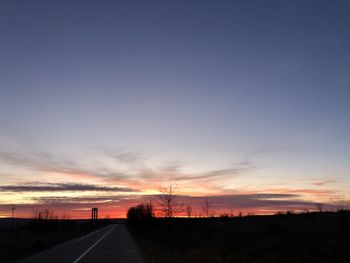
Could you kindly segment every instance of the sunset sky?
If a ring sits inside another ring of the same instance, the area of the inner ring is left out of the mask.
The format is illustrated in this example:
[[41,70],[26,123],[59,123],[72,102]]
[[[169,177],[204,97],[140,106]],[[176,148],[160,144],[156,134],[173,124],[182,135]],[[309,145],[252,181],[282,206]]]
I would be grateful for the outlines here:
[[229,211],[264,214],[279,211],[313,209],[318,202],[331,205],[334,200],[350,198],[350,1],[345,1],[130,1],[36,1],[2,0],[0,4],[0,217],[11,216],[10,204],[15,204],[17,217],[31,217],[36,209],[50,208],[60,215],[66,214],[73,218],[89,217],[91,207],[99,207],[101,216],[124,217],[127,208],[143,200],[153,200],[161,186],[176,183],[180,201],[192,206],[195,214],[200,214],[205,195],[217,214]]

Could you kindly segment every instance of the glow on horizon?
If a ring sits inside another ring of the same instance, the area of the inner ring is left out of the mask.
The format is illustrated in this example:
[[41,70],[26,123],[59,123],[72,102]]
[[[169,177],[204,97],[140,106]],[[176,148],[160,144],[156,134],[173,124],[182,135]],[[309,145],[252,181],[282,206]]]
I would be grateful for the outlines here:
[[200,5],[195,1],[147,3],[143,1],[130,2],[108,1],[102,4],[93,1],[49,3],[43,0],[34,1],[0,1],[0,211],[0,216],[9,216],[9,205],[16,204],[16,215],[28,218],[35,209],[52,208],[59,214],[67,213],[74,217],[89,217],[89,206],[101,204],[101,215],[124,216],[128,207],[156,195],[161,186],[170,183],[178,184],[177,193],[184,202],[192,205],[199,214],[204,196],[211,198],[217,213],[232,211],[264,213],[286,210],[313,209],[317,202],[329,204],[338,199],[350,200],[350,139],[350,89],[349,14],[350,2],[285,1],[282,5],[275,1],[202,1]]
[[[11,186],[33,186],[33,191],[13,191],[0,188],[0,204],[2,208],[1,217],[10,216],[9,204],[16,204],[16,217],[32,217],[35,210],[48,208],[54,210],[56,215],[68,215],[72,218],[90,218],[89,209],[93,206],[99,206],[101,217],[125,217],[128,208],[142,202],[155,201],[155,197],[159,192],[160,187],[172,181],[161,181],[160,177],[161,171],[152,172],[148,171],[146,179],[139,175],[136,179],[127,178],[123,179],[118,178],[119,184],[111,183],[109,177],[102,178],[99,176],[79,174],[77,182],[76,173],[54,173],[55,177],[60,179],[57,184],[65,183],[69,186],[79,184],[83,187],[87,185],[102,187],[123,187],[130,188],[132,192],[106,192],[102,190],[90,191],[57,191],[53,192],[40,190],[36,191],[35,187],[45,185],[56,185],[51,181],[53,177],[44,183],[37,184],[20,182]],[[215,180],[204,177],[214,172],[186,174],[190,179],[193,175],[200,178],[196,180],[182,180],[177,183],[176,193],[185,204],[193,207],[193,214],[198,215],[203,214],[201,198],[233,196],[231,201],[233,205],[227,204],[213,203],[216,216],[222,213],[242,213],[268,214],[275,213],[281,210],[290,210],[289,202],[294,203],[295,201],[306,202],[291,206],[293,211],[311,210],[315,209],[315,204],[319,202],[332,205],[332,200],[337,197],[337,192],[332,186],[332,181],[302,183],[290,181],[286,182],[284,186],[280,184],[274,186],[270,183],[259,186],[252,184],[257,180],[251,175],[246,178],[248,174],[233,174],[235,183],[227,184],[227,175],[218,173],[219,178],[214,174]],[[268,203],[265,208],[261,204],[251,207],[243,207],[236,203],[233,198],[242,198],[239,196],[253,197],[264,194],[277,196],[269,198],[268,201],[274,200],[279,201],[286,201],[285,206],[281,205],[274,206]],[[180,172],[176,170],[170,172],[173,177],[185,176]],[[150,174],[156,178],[153,183],[150,179]],[[279,195],[292,195],[289,197],[279,197]],[[169,171],[163,172],[169,176]],[[183,216],[184,212],[177,215]]]

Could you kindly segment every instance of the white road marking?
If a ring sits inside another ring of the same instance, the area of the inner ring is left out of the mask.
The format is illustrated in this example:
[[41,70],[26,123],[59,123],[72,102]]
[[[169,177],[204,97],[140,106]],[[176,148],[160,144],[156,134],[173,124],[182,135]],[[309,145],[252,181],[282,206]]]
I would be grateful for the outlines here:
[[73,242],[77,242],[82,240],[94,234],[100,230],[96,230],[82,237],[77,238],[71,241]]
[[113,254],[128,253],[138,253],[138,251],[136,250],[116,250],[114,251],[98,251],[93,253],[96,254]]
[[92,245],[82,254],[75,260],[74,259],[73,263],[77,263],[78,262],[90,251],[101,241],[117,226],[115,225],[107,232],[99,239]]

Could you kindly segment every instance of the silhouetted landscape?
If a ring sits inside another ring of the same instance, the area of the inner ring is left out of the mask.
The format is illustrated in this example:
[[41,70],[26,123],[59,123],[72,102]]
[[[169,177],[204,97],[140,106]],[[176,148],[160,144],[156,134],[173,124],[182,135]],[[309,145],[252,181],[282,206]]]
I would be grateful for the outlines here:
[[350,263],[350,0],[30,0],[0,0],[0,263],[344,263]]
[[285,214],[269,216],[261,216],[206,218],[157,218],[129,224],[129,229],[142,249],[147,263],[161,263],[165,262],[174,263],[193,263],[208,262],[212,263],[223,262],[251,263],[292,262],[304,263],[320,262],[350,262],[350,211],[341,211],[339,212],[325,212],[298,214]]
[[[147,263],[197,263],[236,262],[240,263],[297,262],[311,263],[316,262],[350,262],[350,211],[344,211],[334,212],[310,212],[301,214],[285,213],[268,216],[241,216],[201,217],[185,218],[143,217],[136,220],[128,220],[128,229],[138,244]],[[50,248],[63,242],[88,235],[101,228],[115,223],[126,224],[125,220],[99,219],[94,224],[89,220],[59,220],[13,219],[1,219],[0,224],[1,237],[0,246],[0,262],[12,262]]]

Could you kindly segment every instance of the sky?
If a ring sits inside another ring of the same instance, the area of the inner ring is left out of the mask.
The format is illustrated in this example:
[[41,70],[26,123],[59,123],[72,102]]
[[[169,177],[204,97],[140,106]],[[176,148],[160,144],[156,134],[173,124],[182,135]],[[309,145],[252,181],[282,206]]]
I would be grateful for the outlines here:
[[193,206],[194,213],[199,214],[206,196],[217,213],[242,211],[246,213],[267,214],[282,210],[302,211],[315,208],[315,203],[333,204],[337,200],[350,198],[350,139],[350,87],[350,3],[346,1],[192,1],[34,1],[1,0],[0,8],[0,217],[11,216],[10,204],[15,204],[17,217],[30,217],[36,210],[50,208],[60,215],[80,218],[89,217],[91,207],[99,206],[101,216],[123,217],[129,207],[145,200],[153,200],[161,188],[174,183],[179,201]]

